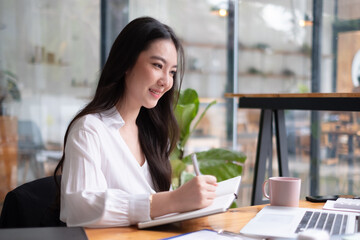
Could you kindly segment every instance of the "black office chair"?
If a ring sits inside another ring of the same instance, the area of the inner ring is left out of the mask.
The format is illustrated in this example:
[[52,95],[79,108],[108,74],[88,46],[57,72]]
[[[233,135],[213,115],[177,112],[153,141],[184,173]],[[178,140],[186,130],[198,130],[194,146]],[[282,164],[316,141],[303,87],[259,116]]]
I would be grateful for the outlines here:
[[[56,203],[57,189],[54,178],[52,176],[35,180],[24,184],[11,191],[6,195],[0,219],[0,228],[46,227],[61,226],[67,226],[59,219],[60,211],[60,206]],[[61,177],[58,177],[59,183]]]

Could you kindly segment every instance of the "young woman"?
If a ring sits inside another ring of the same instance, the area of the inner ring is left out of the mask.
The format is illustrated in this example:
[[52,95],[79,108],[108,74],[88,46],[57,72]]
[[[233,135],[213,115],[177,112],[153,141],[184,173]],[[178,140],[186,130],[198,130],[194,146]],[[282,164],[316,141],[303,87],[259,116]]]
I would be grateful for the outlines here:
[[[169,157],[178,139],[178,128],[173,111],[176,88],[181,85],[184,62],[183,50],[179,40],[171,28],[152,18],[145,17],[136,19],[129,23],[118,36],[113,45],[106,63],[102,71],[93,100],[78,113],[69,125],[64,138],[64,154],[55,171],[55,175],[61,173],[61,206],[60,219],[69,226],[103,227],[112,226],[126,226],[173,212],[183,212],[205,207],[211,204],[215,196],[216,178],[212,176],[198,176],[174,191],[170,191],[171,179],[171,169]],[[176,81],[180,71],[180,82]]]

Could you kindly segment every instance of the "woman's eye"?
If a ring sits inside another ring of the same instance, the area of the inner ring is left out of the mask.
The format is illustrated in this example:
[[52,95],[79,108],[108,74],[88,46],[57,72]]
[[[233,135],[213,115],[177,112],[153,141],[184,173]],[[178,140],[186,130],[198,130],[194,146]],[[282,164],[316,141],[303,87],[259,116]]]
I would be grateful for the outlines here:
[[154,63],[153,65],[158,68],[161,69],[162,69],[162,65],[157,63]]
[[175,76],[176,75],[176,71],[172,71],[170,72],[171,76]]

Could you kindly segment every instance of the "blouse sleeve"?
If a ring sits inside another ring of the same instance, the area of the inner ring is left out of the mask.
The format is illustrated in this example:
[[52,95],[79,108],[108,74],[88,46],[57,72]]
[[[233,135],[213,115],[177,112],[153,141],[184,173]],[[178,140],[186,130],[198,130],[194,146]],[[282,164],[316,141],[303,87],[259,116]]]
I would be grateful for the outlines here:
[[150,211],[149,194],[129,194],[120,189],[114,189],[108,188],[106,180],[101,168],[101,152],[99,140],[95,132],[80,130],[74,130],[68,135],[65,151],[65,159],[63,169],[61,185],[61,208],[60,219],[70,226],[99,227],[126,226],[138,223],[138,222],[150,220]]

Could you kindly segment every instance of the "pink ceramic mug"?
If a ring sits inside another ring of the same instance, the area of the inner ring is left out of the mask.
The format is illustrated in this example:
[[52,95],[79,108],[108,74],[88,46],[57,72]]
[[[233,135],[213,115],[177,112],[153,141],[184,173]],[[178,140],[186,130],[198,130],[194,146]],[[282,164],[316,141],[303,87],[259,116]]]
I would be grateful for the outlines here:
[[[298,207],[299,203],[301,183],[301,179],[297,178],[285,177],[271,177],[263,183],[263,188],[262,186],[263,194],[266,198],[270,199],[270,205],[275,206],[279,206]],[[268,194],[265,188],[268,182]]]

